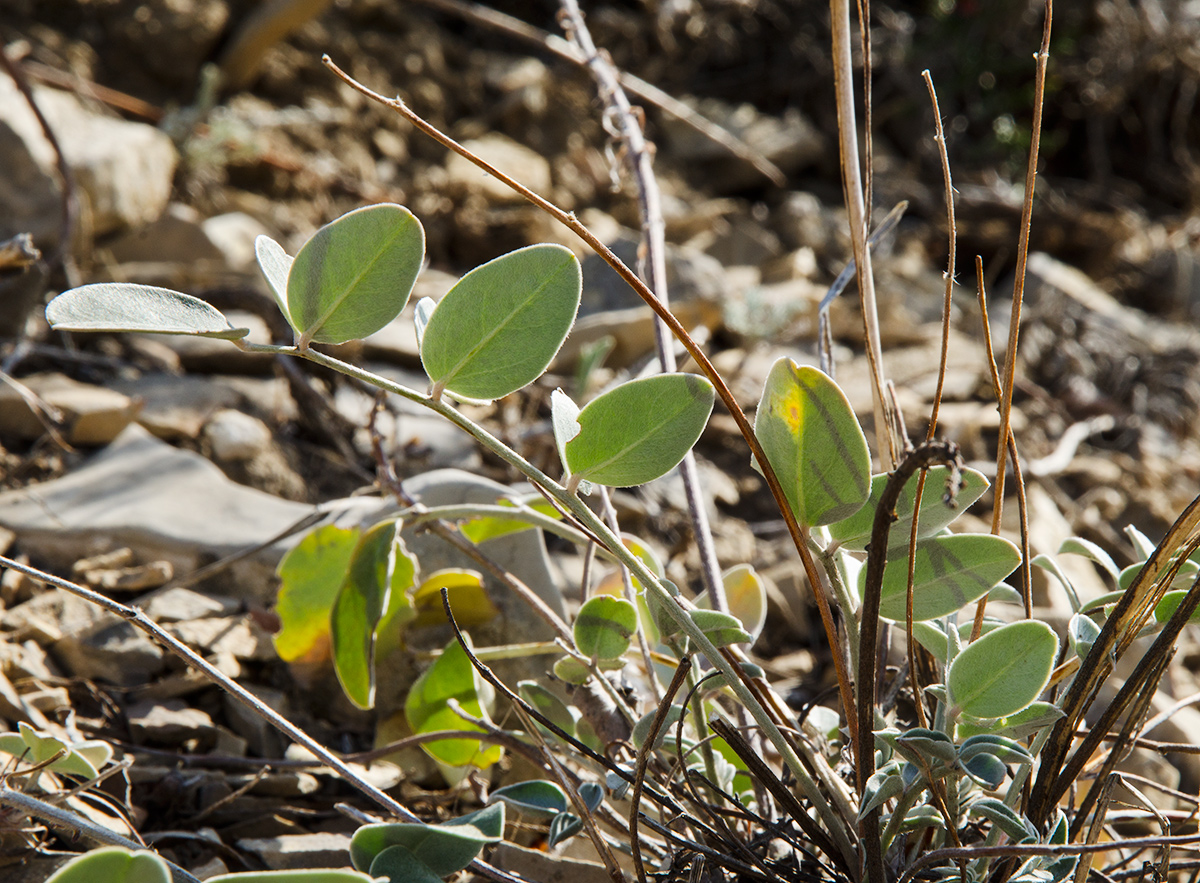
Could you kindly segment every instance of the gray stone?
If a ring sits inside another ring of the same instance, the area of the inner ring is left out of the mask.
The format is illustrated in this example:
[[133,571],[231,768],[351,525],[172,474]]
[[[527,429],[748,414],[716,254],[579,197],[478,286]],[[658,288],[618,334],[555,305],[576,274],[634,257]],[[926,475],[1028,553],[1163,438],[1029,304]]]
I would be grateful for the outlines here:
[[128,623],[110,614],[102,614],[91,626],[67,633],[52,646],[52,654],[61,666],[73,676],[124,686],[140,684],[158,675],[165,667],[164,651],[140,631]]
[[[137,227],[155,220],[163,211],[170,196],[177,154],[169,136],[150,125],[97,115],[86,108],[73,94],[35,85],[34,98],[56,136],[90,214],[91,227],[96,235]],[[5,77],[3,117],[9,126],[17,132],[44,173],[52,174],[56,157],[34,114],[23,99],[12,100],[12,83]]]
[[[723,266],[718,260],[692,247],[669,245],[666,250],[667,278],[672,306],[689,303],[694,300],[711,303],[715,321],[720,312],[717,304],[728,294]],[[616,272],[597,255],[591,254],[583,259],[584,290],[580,310],[581,316],[609,310],[641,306],[644,302]],[[631,231],[624,231],[616,239],[604,243],[631,268],[636,266],[640,237]]]
[[[490,133],[480,138],[464,142],[464,146],[501,171],[512,176],[534,191],[545,194],[549,192],[552,184],[551,166],[548,160],[537,152],[498,133]],[[485,173],[473,163],[456,153],[451,153],[445,164],[449,190],[461,193],[478,195],[491,204],[525,204],[524,198],[499,180]]]
[[271,636],[248,615],[199,619],[174,623],[168,626],[168,630],[184,643],[200,649],[205,655],[227,653],[238,659],[264,661],[272,660],[276,658]]
[[[257,756],[267,758],[280,758],[283,748],[283,739],[273,726],[230,694],[223,694],[223,704],[226,718],[232,731],[247,741],[250,749]],[[260,685],[244,684],[246,688],[268,707],[285,717],[290,715],[289,703],[285,692]]]
[[350,868],[349,855],[350,838],[344,834],[327,833],[286,835],[274,837],[237,840],[238,848],[255,855],[272,870],[320,868]]
[[258,266],[255,254],[255,241],[259,235],[273,235],[271,231],[253,217],[242,212],[231,212],[205,219],[201,225],[207,240],[218,249],[225,263],[229,269],[242,273],[257,274]]
[[204,433],[215,458],[220,461],[244,461],[253,459],[272,445],[272,432],[261,420],[235,409],[223,409],[214,413],[206,425]]
[[215,737],[215,726],[210,716],[201,710],[189,707],[180,700],[173,699],[161,702],[150,701],[138,703],[128,708],[126,714],[134,744],[148,744],[179,745],[191,739],[210,739]]
[[[313,512],[310,506],[286,501],[231,482],[211,463],[197,454],[176,449],[132,425],[110,446],[74,471],[53,481],[0,494],[0,523],[17,533],[23,551],[53,566],[68,568],[79,558],[124,545],[133,549],[142,560],[170,560],[178,574],[185,574],[208,562],[265,542]],[[278,544],[230,566],[221,576],[241,598],[264,601],[273,595],[273,569],[284,547]]]
[[155,593],[139,602],[146,615],[156,622],[163,623],[195,620],[217,616],[226,616],[235,612],[240,605],[233,599],[217,597],[200,593],[184,587],[171,587]]
[[[137,402],[118,392],[101,387],[80,383],[60,374],[52,373],[29,376],[19,381],[42,403],[39,407],[49,406],[61,419],[60,432],[70,444],[83,446],[108,444],[134,420],[140,407]],[[49,415],[36,412],[23,394],[11,385],[0,385],[0,436],[28,440],[40,438],[48,432],[45,420],[50,419]]]
[[[191,372],[221,374],[267,374],[273,371],[274,362],[271,354],[244,352],[227,340],[183,335],[171,335],[158,338],[176,353],[184,369]],[[239,310],[229,310],[224,312],[233,327],[249,329],[248,341],[260,343],[271,343],[271,333],[264,320],[254,314]]]

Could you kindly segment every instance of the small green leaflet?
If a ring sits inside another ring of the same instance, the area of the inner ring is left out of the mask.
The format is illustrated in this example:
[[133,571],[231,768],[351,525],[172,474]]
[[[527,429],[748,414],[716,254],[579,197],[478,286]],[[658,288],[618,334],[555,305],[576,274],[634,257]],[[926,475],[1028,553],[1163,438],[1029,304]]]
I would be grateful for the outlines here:
[[947,680],[952,702],[964,712],[977,718],[999,718],[1014,714],[1032,704],[1045,688],[1049,680],[1059,648],[1058,638],[1046,623],[1035,620],[1022,620],[1004,626],[985,635],[963,649],[950,665]]
[[341,528],[331,524],[318,528],[308,534],[284,556],[277,569],[281,582],[276,604],[281,627],[274,637],[275,650],[286,663],[303,660],[318,661],[328,655],[330,631],[330,613],[359,538],[359,530]]
[[130,283],[97,283],[69,290],[54,298],[46,308],[46,319],[54,330],[78,331],[139,332],[184,335],[236,340],[247,336],[248,328],[234,328],[220,311],[200,299],[169,289]]
[[495,803],[482,809],[440,825],[430,825],[415,823],[389,823],[365,825],[359,828],[351,839],[350,850],[351,863],[358,870],[370,868],[377,857],[391,846],[402,846],[439,878],[450,876],[466,867],[485,845],[499,842],[504,831],[505,808],[503,803]]
[[697,441],[711,413],[715,397],[714,387],[707,379],[693,374],[669,373],[635,380],[617,386],[593,400],[577,415],[580,432],[569,441],[559,443],[565,454],[566,466],[574,488],[582,479],[614,487],[628,487],[652,481],[673,469]]
[[[972,505],[989,487],[989,480],[977,470],[966,468],[961,470],[961,485],[956,495],[953,509],[944,502],[948,467],[936,466],[929,469],[922,492],[917,539],[923,539],[938,533]],[[853,551],[865,551],[871,537],[875,515],[889,476],[885,473],[873,476],[869,499],[856,513],[829,526],[831,538],[843,547]],[[898,519],[892,523],[889,535],[889,557],[907,549],[910,537],[914,502],[918,480],[913,476],[902,489],[895,511]]]
[[436,305],[424,326],[420,346],[422,362],[434,386],[435,397],[442,389],[462,399],[493,400],[517,391],[541,376],[557,353],[572,326],[581,299],[582,281],[579,261],[570,250],[560,245],[542,244],[522,248],[477,267],[456,283]]
[[[430,668],[419,677],[407,695],[404,710],[407,721],[415,733],[449,730],[470,731],[480,729],[461,718],[447,703],[453,698],[471,716],[487,720],[486,703],[481,680],[458,641],[452,640]],[[499,746],[484,747],[477,739],[446,739],[424,744],[423,749],[440,762],[451,767],[473,766],[483,769],[497,762],[502,754]]]
[[[1007,539],[988,534],[958,534],[934,537],[919,542],[916,547],[913,598],[913,620],[937,619],[954,612],[985,594],[1020,565],[1020,550]],[[898,557],[888,561],[884,571],[879,616],[896,621],[905,621],[908,563],[906,557]],[[859,593],[865,588],[866,567],[859,572]]]
[[581,607],[574,624],[574,637],[577,650],[584,655],[599,660],[617,659],[627,650],[637,627],[637,611],[633,604],[626,600],[608,595],[598,595],[591,598]]
[[[380,204],[354,210],[319,229],[300,249],[287,274],[287,314],[298,334],[301,348],[312,342],[336,344],[368,336],[388,324],[401,312],[412,290],[424,257],[424,230],[408,209],[394,204]],[[268,262],[262,266],[274,288],[284,261],[268,247]]]
[[755,432],[799,522],[811,526],[830,524],[855,514],[866,502],[870,489],[870,456],[864,434],[844,394],[832,379],[817,369],[783,358],[776,362],[769,373],[755,417]]

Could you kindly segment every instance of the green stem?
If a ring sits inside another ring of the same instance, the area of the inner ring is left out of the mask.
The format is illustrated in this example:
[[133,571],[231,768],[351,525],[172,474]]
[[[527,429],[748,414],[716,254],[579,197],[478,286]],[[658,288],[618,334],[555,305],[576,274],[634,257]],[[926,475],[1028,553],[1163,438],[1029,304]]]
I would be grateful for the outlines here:
[[917,799],[925,789],[918,787],[914,787],[903,793],[886,826],[881,837],[881,851],[885,857],[892,843],[898,834],[908,812],[915,804]]

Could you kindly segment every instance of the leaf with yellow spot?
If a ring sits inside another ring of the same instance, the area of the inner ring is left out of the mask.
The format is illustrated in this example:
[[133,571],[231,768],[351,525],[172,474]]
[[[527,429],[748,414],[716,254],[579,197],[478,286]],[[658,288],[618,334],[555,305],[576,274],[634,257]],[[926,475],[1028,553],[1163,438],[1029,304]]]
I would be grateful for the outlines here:
[[808,526],[826,525],[851,516],[866,502],[870,491],[870,458],[865,436],[845,395],[832,379],[812,366],[801,366],[784,357],[774,364],[767,378],[756,415],[755,432],[798,520]]
[[498,611],[484,587],[482,574],[475,571],[463,569],[443,569],[430,574],[415,591],[412,598],[417,613],[410,626],[415,628],[447,624],[440,591],[446,588],[450,605],[458,624],[463,627],[477,626],[488,622],[496,616]]

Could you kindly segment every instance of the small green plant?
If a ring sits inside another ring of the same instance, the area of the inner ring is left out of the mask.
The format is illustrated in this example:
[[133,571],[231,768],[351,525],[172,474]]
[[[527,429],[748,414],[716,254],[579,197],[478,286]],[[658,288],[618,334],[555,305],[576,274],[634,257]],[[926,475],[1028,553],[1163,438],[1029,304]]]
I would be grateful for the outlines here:
[[[658,298],[572,217],[523,190],[607,257],[687,347],[702,374],[671,371],[618,384],[581,407],[560,390],[551,397],[550,420],[562,470],[557,481],[473,420],[454,403],[490,401],[518,392],[545,373],[574,324],[583,280],[572,252],[550,243],[519,249],[468,272],[440,301],[415,304],[416,334],[429,383],[426,392],[398,384],[315,349],[371,334],[404,308],[424,257],[422,225],[401,205],[376,205],[354,211],[323,227],[292,257],[268,237],[255,243],[260,267],[295,338],[291,345],[253,344],[215,308],[182,292],[111,282],[67,291],[49,304],[46,317],[57,330],[154,332],[226,338],[244,350],[302,358],[426,407],[459,427],[536,487],[541,497],[429,509],[411,505],[363,529],[316,528],[281,563],[279,654],[289,662],[330,662],[349,700],[373,708],[380,669],[411,632],[447,615],[456,634],[406,694],[405,721],[451,782],[498,764],[492,703],[502,694],[521,722],[501,732],[511,750],[526,750],[556,778],[508,784],[482,809],[446,824],[389,823],[359,828],[350,850],[355,872],[291,872],[262,879],[435,881],[461,870],[504,834],[504,807],[547,826],[551,845],[585,830],[615,879],[622,875],[614,851],[627,850],[644,876],[647,852],[667,866],[679,845],[748,878],[775,879],[776,867],[739,837],[727,819],[814,858],[812,872],[831,883],[890,883],[921,877],[1053,883],[1086,877],[1090,844],[1103,826],[1117,750],[1079,800],[1066,800],[1110,732],[1127,743],[1184,626],[1200,609],[1200,500],[1192,504],[1158,546],[1130,531],[1143,560],[1122,572],[1094,545],[1073,539],[1060,551],[1086,555],[1112,576],[1115,592],[1086,606],[1052,558],[1024,561],[1021,547],[994,533],[952,533],[954,519],[990,488],[982,473],[964,468],[954,446],[930,439],[915,447],[896,430],[877,362],[872,363],[881,472],[874,474],[866,436],[845,395],[829,374],[782,357],[767,375],[752,427],[715,369]],[[694,598],[670,581],[648,543],[620,533],[606,490],[651,482],[687,460],[719,397],[733,415],[785,521],[818,606],[837,672],[840,707],[817,709],[799,724],[743,650],[763,627],[767,586],[747,563],[729,568]],[[615,563],[569,622],[543,609],[557,639],[540,647],[475,647],[464,631],[496,614],[481,574],[465,570],[425,572],[400,535],[417,524],[437,524],[471,544],[529,528],[550,531]],[[1028,568],[1042,565],[1059,580],[1075,612],[1065,636],[1033,617]],[[1138,636],[1153,636],[1153,647],[1079,742],[1077,730],[1116,663]],[[870,351],[878,350],[862,195],[854,179],[847,187]],[[547,679],[504,685],[486,660],[535,651],[557,655],[553,673],[578,692]],[[877,688],[882,621],[908,639],[909,663],[887,702]],[[77,861],[136,875],[103,879],[158,880],[165,869],[149,854],[100,851]],[[1010,447],[1011,375],[996,387],[1002,413],[999,482]],[[835,63],[849,69],[848,4],[835,4]],[[656,702],[640,710],[611,677],[619,669]],[[462,149],[398,103],[381,99],[444,143]],[[843,85],[844,137],[855,128]],[[615,809],[629,798],[628,822],[615,825]],[[1025,563],[1020,592],[1004,584]],[[670,824],[678,820],[697,838],[687,841]]]

